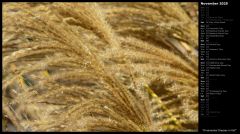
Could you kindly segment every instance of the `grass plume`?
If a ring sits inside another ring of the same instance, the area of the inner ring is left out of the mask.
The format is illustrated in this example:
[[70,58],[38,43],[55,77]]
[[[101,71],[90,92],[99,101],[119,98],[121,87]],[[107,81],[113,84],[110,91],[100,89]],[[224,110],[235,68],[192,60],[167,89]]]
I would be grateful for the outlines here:
[[[197,37],[197,22],[188,13],[183,3],[3,3],[3,44],[2,48],[3,68],[2,90],[3,96],[3,120],[5,124],[4,131],[197,131],[198,121],[198,93]],[[14,126],[11,130],[8,126]]]

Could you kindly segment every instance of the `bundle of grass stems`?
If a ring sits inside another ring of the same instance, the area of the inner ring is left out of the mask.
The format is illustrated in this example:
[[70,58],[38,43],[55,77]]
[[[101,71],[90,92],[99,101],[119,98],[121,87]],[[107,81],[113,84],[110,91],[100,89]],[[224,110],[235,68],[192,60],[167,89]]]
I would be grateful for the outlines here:
[[103,3],[3,3],[3,26],[2,57],[3,61],[2,80],[2,98],[3,102],[2,127],[3,131],[134,131],[197,131],[198,126],[198,44],[197,3],[152,3],[148,2],[140,3]]

